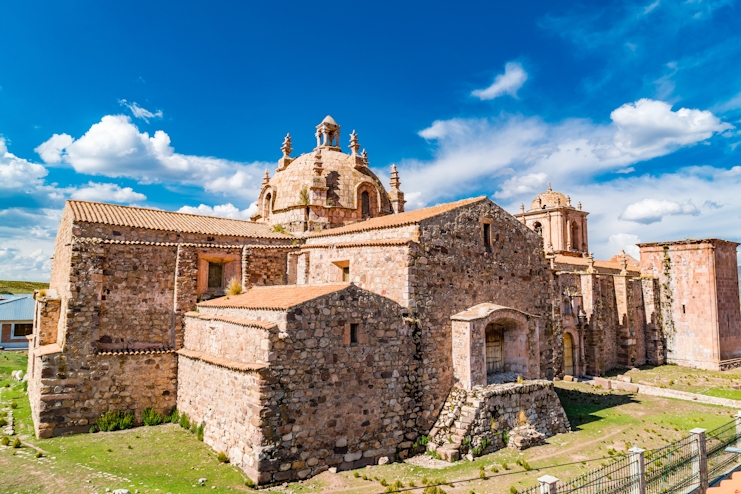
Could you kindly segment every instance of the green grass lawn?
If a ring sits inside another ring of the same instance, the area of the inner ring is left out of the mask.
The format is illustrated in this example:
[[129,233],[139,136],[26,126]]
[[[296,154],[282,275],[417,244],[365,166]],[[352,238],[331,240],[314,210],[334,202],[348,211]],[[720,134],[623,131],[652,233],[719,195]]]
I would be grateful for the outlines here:
[[34,290],[39,289],[45,289],[49,288],[49,283],[38,282],[16,281],[0,280],[0,294],[5,293],[18,294],[33,293]]
[[741,390],[733,389],[734,384],[741,386],[741,369],[735,369],[727,371],[709,371],[687,368],[674,365],[665,365],[661,366],[645,366],[629,371],[614,370],[607,374],[614,376],[620,373],[630,376],[635,383],[643,384],[718,397],[741,400]]
[[[566,481],[605,464],[634,444],[650,450],[687,435],[688,430],[698,427],[711,429],[731,420],[735,411],[727,408],[599,389],[580,383],[556,382],[556,390],[572,425],[573,432],[552,437],[546,444],[522,452],[506,449],[478,458],[474,462],[463,461],[434,468],[403,462],[335,474],[327,472],[307,481],[274,487],[271,491],[301,493],[381,493],[387,488],[383,485],[399,481],[410,492],[421,494],[424,481],[445,483],[444,491],[448,493],[506,493],[512,487],[522,489],[535,485],[538,477],[548,473]],[[191,433],[173,424],[106,433],[86,434],[38,440],[33,437],[28,402],[21,383],[10,380],[10,371],[25,367],[25,354],[2,352],[0,356],[0,406],[7,411],[11,401],[19,405],[14,411],[20,436],[26,444],[19,449],[0,446],[0,492],[38,493],[103,492],[107,489],[124,488],[152,493],[225,492],[251,492],[244,484],[244,475],[235,467],[219,463],[214,452]],[[208,478],[206,488],[195,485],[200,477]],[[44,452],[42,458],[36,458],[34,447]],[[482,466],[487,479],[479,479]]]

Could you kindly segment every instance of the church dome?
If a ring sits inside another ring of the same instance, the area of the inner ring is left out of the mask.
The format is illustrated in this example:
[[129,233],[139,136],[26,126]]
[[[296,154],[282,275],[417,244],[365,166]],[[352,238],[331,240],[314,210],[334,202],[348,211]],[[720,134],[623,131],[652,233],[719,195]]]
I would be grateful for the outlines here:
[[549,185],[548,190],[538,195],[533,201],[531,205],[531,211],[543,209],[549,209],[563,207],[571,207],[570,198],[559,192],[552,190],[550,184]]
[[380,180],[370,169],[366,151],[359,153],[360,147],[356,132],[350,134],[350,153],[344,153],[340,145],[340,127],[331,116],[327,116],[316,128],[317,144],[313,151],[294,159],[290,155],[292,151],[290,134],[285,137],[282,148],[283,156],[279,161],[277,171],[271,178],[266,170],[258,202],[258,212],[253,218],[257,221],[279,226],[293,232],[302,232],[342,226],[354,222],[403,211],[404,199],[399,187],[398,171],[392,166],[391,181],[391,193],[387,192]]
[[[366,166],[355,167],[357,158],[334,149],[322,148],[320,157],[322,170],[321,174],[322,184],[326,189],[326,205],[351,209],[357,208],[356,194],[358,187],[362,184],[367,184],[375,189],[386,207],[382,208],[386,213],[390,209],[385,188],[376,175]],[[303,154],[288,164],[285,168],[278,170],[268,183],[274,192],[273,207],[274,212],[294,207],[301,204],[300,194],[303,189],[309,190],[312,186],[315,175],[316,152]]]

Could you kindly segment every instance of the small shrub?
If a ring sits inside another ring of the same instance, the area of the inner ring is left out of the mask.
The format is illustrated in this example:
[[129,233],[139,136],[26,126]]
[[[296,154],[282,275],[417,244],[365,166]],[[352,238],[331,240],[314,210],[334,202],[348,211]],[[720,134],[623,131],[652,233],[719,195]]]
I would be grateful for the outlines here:
[[504,470],[508,470],[510,469],[509,465],[505,462],[502,462],[501,465]]
[[100,431],[111,431],[128,429],[133,427],[134,421],[134,414],[131,412],[127,412],[115,410],[110,410],[101,416],[95,423]]
[[286,229],[281,225],[279,224],[277,224],[272,227],[272,231],[279,233],[283,233],[286,234],[288,233]]
[[521,465],[524,470],[526,471],[530,471],[532,468],[527,461],[523,461]]
[[22,444],[19,438],[16,437],[12,444],[12,447],[16,449],[21,447]]
[[7,421],[4,417],[0,417],[0,427],[5,427],[7,425]]
[[19,406],[18,405],[14,400],[10,405],[11,409],[15,409]]
[[245,480],[245,486],[247,486],[249,488],[253,489],[257,486],[256,485],[252,479],[248,477]]
[[204,437],[204,426],[205,425],[201,424],[197,427],[196,433],[197,435],[197,439],[202,442]]
[[516,464],[520,466],[521,466],[523,461],[522,458],[518,458],[516,461]]
[[91,425],[88,432],[92,434],[97,432],[97,429],[95,425]]
[[110,447],[109,449],[108,447],[107,452],[112,453],[113,451]]
[[382,478],[379,482],[383,487],[384,485],[384,487],[388,485],[388,483],[385,478]]
[[523,380],[522,376],[518,375],[517,378],[517,383],[520,384],[524,383],[524,378]]
[[429,482],[428,478],[425,476],[426,477],[422,477],[421,481],[422,485],[427,485]]
[[354,471],[353,476],[356,478],[360,478],[360,473],[358,471]]
[[497,466],[495,465],[493,465],[491,469],[493,471],[491,472],[497,473],[499,470]]
[[482,479],[486,479],[486,473],[483,465],[481,465],[479,471],[479,478]]
[[365,474],[363,474],[362,477],[362,479],[367,481],[368,479],[367,475]]
[[134,448],[130,445],[129,446],[128,444],[127,449],[131,449],[130,450]]
[[189,429],[191,433],[196,434],[198,426],[197,425],[195,422],[192,422]]
[[41,451],[37,451],[35,455],[36,458],[40,458],[44,456],[43,455]]
[[221,452],[218,452],[217,457],[218,461],[222,463],[228,463],[229,461],[228,457],[223,451],[219,451]]
[[446,490],[445,492],[441,487],[437,486],[428,486],[430,487],[426,487],[423,491],[423,494],[446,494]]
[[234,296],[241,294],[243,292],[243,288],[241,282],[236,278],[231,278],[227,286],[225,291],[227,295]]
[[159,413],[155,411],[154,407],[148,407],[143,410],[142,415],[142,421],[145,425],[150,426],[155,426],[161,424],[164,420],[163,416]]
[[28,381],[24,381],[22,384],[22,389],[24,393],[27,393],[28,387]]
[[412,488],[416,487],[415,481],[411,480],[409,482],[409,487]]
[[190,428],[190,421],[187,415],[188,414],[182,413],[179,418],[179,425],[183,428],[187,430],[191,429]]
[[502,431],[502,440],[505,446],[508,444],[509,439],[509,435],[508,431]]
[[429,444],[429,436],[423,435],[421,435],[414,444],[413,447],[426,446]]
[[402,481],[397,479],[392,486],[396,489],[400,489],[404,488],[404,485]]
[[1,445],[2,443],[2,446],[8,446],[10,442],[9,438],[6,436],[4,436],[0,442]]
[[510,486],[509,493],[512,494],[518,494],[518,491],[516,487],[514,486]]
[[180,415],[177,409],[178,408],[173,408],[173,409],[171,413],[168,417],[168,421],[175,424],[179,423],[180,417]]

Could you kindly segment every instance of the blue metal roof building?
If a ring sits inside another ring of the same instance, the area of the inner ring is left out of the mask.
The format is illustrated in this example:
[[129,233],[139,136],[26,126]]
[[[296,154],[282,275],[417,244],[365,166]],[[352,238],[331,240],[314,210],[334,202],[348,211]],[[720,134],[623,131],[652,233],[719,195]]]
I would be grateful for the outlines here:
[[2,330],[0,334],[0,345],[7,348],[27,348],[28,342],[25,337],[26,334],[30,334],[33,326],[34,310],[35,302],[32,294],[14,295],[8,295],[2,294],[0,302],[0,329]]

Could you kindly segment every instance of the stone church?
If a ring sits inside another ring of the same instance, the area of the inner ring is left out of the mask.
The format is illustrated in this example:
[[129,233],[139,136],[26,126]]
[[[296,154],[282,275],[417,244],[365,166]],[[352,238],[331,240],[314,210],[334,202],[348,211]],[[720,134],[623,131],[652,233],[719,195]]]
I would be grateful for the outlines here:
[[[340,145],[340,126],[329,116],[316,127],[317,148],[293,159],[290,136],[286,137],[274,176],[265,175],[252,222],[82,201],[67,201],[57,236],[49,291],[37,292],[33,335],[29,336],[29,393],[38,438],[86,431],[107,410],[131,410],[139,421],[145,407],[168,413],[174,406],[204,427],[204,440],[261,485],[307,478],[331,467],[350,469],[419,453],[421,435],[448,460],[478,444],[487,452],[503,446],[504,432],[528,425],[546,437],[569,428],[551,381],[564,376],[600,375],[613,368],[669,362],[704,368],[727,368],[741,361],[741,337],[735,243],[714,239],[642,244],[640,262],[622,253],[606,261],[595,260],[588,251],[587,212],[551,188],[513,216],[484,196],[407,212],[398,171],[393,167],[388,191],[372,171],[353,131],[347,154]],[[475,394],[478,408],[456,406]],[[242,293],[225,294],[229,283],[241,285]]]

